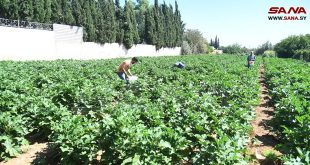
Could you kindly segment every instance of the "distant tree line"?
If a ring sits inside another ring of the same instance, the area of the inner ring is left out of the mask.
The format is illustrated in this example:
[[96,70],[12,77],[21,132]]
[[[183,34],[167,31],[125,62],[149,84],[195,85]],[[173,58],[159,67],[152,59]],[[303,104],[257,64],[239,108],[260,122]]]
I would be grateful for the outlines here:
[[215,49],[219,49],[220,47],[219,38],[216,36],[214,40],[212,39],[211,38],[210,45],[211,47],[212,45]]
[[202,33],[197,29],[187,29],[184,34],[184,36],[182,46],[182,53],[183,55],[196,54],[207,54],[212,52],[213,51],[211,47],[209,45],[206,38],[204,38]]
[[265,52],[269,50],[269,51],[272,50],[273,50],[273,46],[271,42],[268,41],[259,46],[255,49],[255,54],[258,55],[264,55]]
[[184,28],[177,2],[175,2],[175,8],[173,9],[172,5],[163,4],[159,4],[157,0],[154,1],[154,5],[149,5],[148,0],[137,0],[136,4],[135,2],[125,0],[125,5],[121,7],[119,0],[35,0],[0,0],[0,18],[17,19],[45,23],[55,23],[72,25],[84,27],[84,41],[102,43],[123,43],[127,49],[135,44],[144,43],[154,45],[156,45],[157,49],[164,47],[172,47],[181,46]]
[[251,50],[241,45],[236,43],[231,45],[225,46],[221,46],[220,49],[223,50],[223,53],[230,54],[234,54],[243,55],[248,54]]
[[274,50],[276,51],[278,57],[283,58],[292,58],[299,59],[307,61],[310,61],[310,34],[307,34],[305,35],[291,36],[285,39],[278,43],[274,46]]

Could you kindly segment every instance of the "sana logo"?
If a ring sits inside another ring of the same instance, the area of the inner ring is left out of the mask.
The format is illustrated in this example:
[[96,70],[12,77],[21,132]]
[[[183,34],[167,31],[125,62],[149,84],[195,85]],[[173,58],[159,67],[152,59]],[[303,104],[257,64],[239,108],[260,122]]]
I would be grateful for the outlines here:
[[307,14],[306,9],[303,7],[292,7],[288,8],[282,7],[270,7],[268,14]]

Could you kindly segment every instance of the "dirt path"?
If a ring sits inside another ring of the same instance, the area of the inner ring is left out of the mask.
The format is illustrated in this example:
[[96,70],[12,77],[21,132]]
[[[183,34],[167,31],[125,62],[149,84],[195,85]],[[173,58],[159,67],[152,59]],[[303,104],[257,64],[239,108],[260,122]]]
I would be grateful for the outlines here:
[[37,159],[40,154],[46,151],[48,147],[48,143],[35,143],[30,145],[25,148],[22,149],[25,150],[25,153],[22,154],[15,158],[11,159],[7,162],[0,162],[0,165],[30,165]]
[[248,148],[248,152],[252,157],[254,161],[250,165],[259,165],[257,164],[266,165],[279,164],[277,157],[281,155],[281,153],[273,148],[279,143],[274,133],[272,133],[270,128],[267,123],[273,118],[274,108],[270,104],[271,98],[268,94],[268,90],[266,86],[266,83],[264,74],[265,70],[262,64],[260,67],[260,79],[259,77],[260,85],[260,92],[261,90],[260,99],[260,105],[256,109],[256,119],[251,123],[253,128],[253,132],[251,134],[251,143]]

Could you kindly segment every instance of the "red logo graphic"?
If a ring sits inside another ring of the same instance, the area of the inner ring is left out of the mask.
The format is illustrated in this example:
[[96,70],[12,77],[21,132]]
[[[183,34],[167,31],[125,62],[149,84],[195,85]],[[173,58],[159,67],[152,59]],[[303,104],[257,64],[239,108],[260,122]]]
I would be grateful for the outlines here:
[[272,14],[307,14],[307,13],[304,7],[292,7],[288,8],[280,7],[270,7],[269,12],[267,13]]

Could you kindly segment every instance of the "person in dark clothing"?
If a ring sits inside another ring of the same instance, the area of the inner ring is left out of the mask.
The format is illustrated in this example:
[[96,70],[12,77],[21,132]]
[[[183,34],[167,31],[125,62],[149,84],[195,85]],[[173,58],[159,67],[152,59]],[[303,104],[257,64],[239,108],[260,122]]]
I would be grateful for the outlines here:
[[181,62],[176,62],[174,65],[174,67],[181,68],[181,69],[185,67],[185,64]]
[[249,68],[254,65],[255,59],[256,61],[256,56],[255,56],[253,51],[252,50],[250,54],[247,58],[247,62],[248,66],[247,64],[248,68]]

